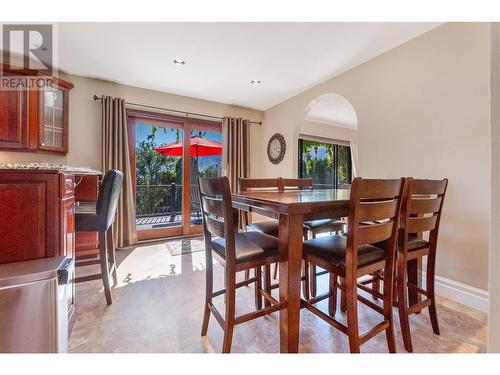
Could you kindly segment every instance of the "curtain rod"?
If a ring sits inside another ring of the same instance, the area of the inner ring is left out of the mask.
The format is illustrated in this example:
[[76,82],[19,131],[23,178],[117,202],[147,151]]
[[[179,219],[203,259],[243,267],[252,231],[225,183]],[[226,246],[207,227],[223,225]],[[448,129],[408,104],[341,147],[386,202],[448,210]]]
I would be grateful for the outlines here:
[[[193,116],[208,118],[220,120],[223,120],[223,117],[197,113],[181,111],[167,108],[151,106],[149,105],[140,104],[129,102],[124,102],[127,104],[132,106],[145,108],[165,111],[168,112],[177,113],[185,115],[186,117]],[[93,98],[95,102],[96,101],[102,101],[102,96],[100,97],[94,94]],[[250,121],[248,122],[251,124],[255,124],[262,125],[262,122]]]

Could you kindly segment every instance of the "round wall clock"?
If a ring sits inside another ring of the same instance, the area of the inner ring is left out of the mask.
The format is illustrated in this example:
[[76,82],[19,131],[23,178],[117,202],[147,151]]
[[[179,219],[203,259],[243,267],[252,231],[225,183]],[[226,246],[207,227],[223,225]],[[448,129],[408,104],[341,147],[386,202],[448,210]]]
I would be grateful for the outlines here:
[[283,159],[285,155],[286,149],[286,144],[285,139],[282,134],[276,133],[269,140],[267,148],[267,152],[269,160],[274,164],[280,163]]

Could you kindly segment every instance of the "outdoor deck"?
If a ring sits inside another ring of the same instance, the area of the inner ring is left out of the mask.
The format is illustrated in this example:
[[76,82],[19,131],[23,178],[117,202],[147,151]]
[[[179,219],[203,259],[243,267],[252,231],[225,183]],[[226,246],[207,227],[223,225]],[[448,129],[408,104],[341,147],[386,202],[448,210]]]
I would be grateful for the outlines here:
[[[165,228],[182,225],[182,214],[166,214],[154,216],[138,217],[136,219],[136,226],[138,230],[150,229]],[[191,224],[202,224],[201,218],[197,217],[196,213],[191,214]]]

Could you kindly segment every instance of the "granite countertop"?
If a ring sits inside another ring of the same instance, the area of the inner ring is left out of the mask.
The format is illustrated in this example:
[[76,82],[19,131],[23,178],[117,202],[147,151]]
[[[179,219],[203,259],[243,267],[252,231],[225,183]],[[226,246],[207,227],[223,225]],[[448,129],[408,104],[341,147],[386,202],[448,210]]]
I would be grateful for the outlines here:
[[99,171],[88,167],[76,167],[59,164],[37,163],[0,163],[0,170],[29,170],[52,171],[56,171],[69,173],[80,174],[103,174]]

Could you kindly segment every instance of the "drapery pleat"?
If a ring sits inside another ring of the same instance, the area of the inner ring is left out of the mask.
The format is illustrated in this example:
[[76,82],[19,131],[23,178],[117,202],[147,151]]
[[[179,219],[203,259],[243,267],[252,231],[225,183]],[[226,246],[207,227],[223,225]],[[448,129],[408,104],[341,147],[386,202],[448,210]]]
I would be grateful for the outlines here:
[[[235,118],[225,117],[223,120],[223,174],[228,177],[232,192],[238,190],[238,177],[249,177],[249,130],[250,122],[241,118]],[[245,220],[245,216],[240,212],[238,223],[239,229],[243,229],[246,225]]]
[[356,142],[350,141],[349,143],[351,155],[352,174],[352,178],[358,177],[358,170],[359,166],[358,165],[358,142]]
[[105,96],[102,100],[102,168],[104,173],[111,169],[116,169],[123,172],[124,178],[122,190],[119,201],[114,228],[115,239],[117,247],[123,247],[132,245],[137,242],[137,235],[135,221],[135,206],[133,189],[132,185],[130,160],[128,140],[127,119],[124,99]]

